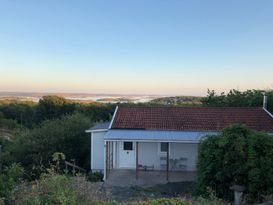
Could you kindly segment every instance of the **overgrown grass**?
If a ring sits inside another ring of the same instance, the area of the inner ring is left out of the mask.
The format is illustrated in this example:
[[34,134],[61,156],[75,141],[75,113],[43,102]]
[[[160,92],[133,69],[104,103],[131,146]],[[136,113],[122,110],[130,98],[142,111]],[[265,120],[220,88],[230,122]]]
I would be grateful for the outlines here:
[[[89,182],[86,178],[81,176],[73,177],[65,175],[60,175],[52,172],[47,174],[42,174],[41,179],[31,182],[26,182],[22,183],[14,189],[11,195],[10,199],[9,204],[24,205],[124,205],[128,204],[135,205],[228,205],[225,202],[218,199],[213,195],[207,199],[202,198],[192,199],[186,199],[177,197],[175,198],[166,198],[154,199],[152,198],[144,200],[125,202],[118,202],[111,199],[111,194],[104,190],[101,190],[101,183],[93,183]],[[0,204],[1,205],[1,199]]]
[[71,177],[66,175],[48,174],[43,174],[41,179],[30,183],[23,183],[14,191],[12,199],[14,204],[23,205],[44,205],[48,204],[59,205],[73,205],[77,204],[81,205],[98,204],[102,201],[107,202],[108,201],[107,194],[99,191],[98,187],[95,186],[95,184],[90,183],[83,177],[79,176],[75,177]]

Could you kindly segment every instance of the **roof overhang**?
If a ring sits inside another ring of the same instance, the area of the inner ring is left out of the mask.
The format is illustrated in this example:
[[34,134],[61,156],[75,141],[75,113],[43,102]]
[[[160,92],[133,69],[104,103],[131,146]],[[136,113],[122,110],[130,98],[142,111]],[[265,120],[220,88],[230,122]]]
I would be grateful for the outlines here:
[[202,132],[180,131],[169,131],[147,130],[126,130],[110,129],[104,137],[105,142],[106,141],[135,141],[156,142],[174,142],[195,143],[199,143],[205,136],[210,135],[215,135],[219,133],[217,132]]
[[109,130],[107,129],[99,129],[95,130],[85,130],[86,133],[90,133],[99,132],[106,132]]

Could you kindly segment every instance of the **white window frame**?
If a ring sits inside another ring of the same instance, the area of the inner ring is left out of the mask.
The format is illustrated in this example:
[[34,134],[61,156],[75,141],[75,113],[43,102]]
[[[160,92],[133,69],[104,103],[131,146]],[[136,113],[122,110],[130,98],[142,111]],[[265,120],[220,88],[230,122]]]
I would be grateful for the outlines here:
[[170,155],[170,143],[166,142],[159,142],[158,145],[158,154],[161,155],[166,156],[167,154],[167,152],[162,152],[161,149],[161,143],[168,143],[168,147],[169,153]]

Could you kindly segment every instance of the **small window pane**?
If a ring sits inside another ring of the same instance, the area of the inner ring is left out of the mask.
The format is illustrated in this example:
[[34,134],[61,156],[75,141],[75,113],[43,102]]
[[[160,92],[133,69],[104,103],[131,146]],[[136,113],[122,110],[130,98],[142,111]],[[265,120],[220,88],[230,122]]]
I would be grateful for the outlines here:
[[168,148],[168,143],[161,143],[160,146],[160,151],[163,152],[167,152]]
[[124,150],[133,150],[133,143],[131,142],[124,142],[124,147],[123,145]]

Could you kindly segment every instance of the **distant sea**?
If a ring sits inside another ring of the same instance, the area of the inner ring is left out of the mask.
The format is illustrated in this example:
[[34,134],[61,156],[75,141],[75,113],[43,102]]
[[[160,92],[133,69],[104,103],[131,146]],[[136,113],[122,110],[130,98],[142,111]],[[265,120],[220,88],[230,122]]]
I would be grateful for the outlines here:
[[24,93],[20,92],[0,92],[0,100],[10,100],[29,101],[38,102],[43,96],[50,95],[55,95],[63,97],[69,100],[88,102],[93,102],[110,103],[114,103],[121,102],[119,103],[130,102],[136,103],[141,102],[148,102],[152,100],[158,98],[163,97],[165,96],[155,95],[133,95],[111,94],[99,94],[77,93],[34,93],[28,92]]

